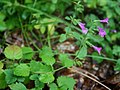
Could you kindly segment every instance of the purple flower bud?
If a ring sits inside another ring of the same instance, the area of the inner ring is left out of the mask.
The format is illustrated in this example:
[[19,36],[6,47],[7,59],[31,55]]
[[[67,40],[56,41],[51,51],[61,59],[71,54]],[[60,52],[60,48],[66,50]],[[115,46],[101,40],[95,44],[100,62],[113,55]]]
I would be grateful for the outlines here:
[[80,22],[79,25],[82,30],[83,33],[86,34],[87,34],[88,30],[85,28],[85,24]]
[[99,21],[103,23],[108,23],[108,20],[110,19],[106,18],[102,20]]
[[102,47],[91,46],[97,51],[100,55],[100,53],[102,49]]
[[116,33],[118,31],[116,30],[112,30],[110,31]]
[[103,37],[107,34],[106,33],[102,28],[98,27],[99,33],[100,36]]

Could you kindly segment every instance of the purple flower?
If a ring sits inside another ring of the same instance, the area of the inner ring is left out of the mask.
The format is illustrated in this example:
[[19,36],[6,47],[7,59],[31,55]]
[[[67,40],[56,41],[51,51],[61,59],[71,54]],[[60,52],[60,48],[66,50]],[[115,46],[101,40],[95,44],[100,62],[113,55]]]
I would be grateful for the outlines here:
[[100,36],[103,37],[107,34],[106,33],[102,28],[98,27],[99,33]]
[[102,47],[91,46],[97,51],[100,55],[100,53],[102,49]]
[[82,30],[83,33],[86,34],[87,34],[88,30],[85,28],[85,24],[80,22],[79,25]]
[[100,22],[107,23],[108,23],[108,20],[110,19],[106,18],[102,20],[100,20]]

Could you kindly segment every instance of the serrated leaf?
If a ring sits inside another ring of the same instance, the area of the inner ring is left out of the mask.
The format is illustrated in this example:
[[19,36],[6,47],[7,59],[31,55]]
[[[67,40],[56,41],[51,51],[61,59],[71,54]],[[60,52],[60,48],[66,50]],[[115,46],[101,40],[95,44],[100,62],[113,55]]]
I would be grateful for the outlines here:
[[56,84],[54,83],[52,83],[49,85],[50,89],[51,90],[59,90]]
[[17,84],[13,84],[9,85],[10,89],[13,90],[27,90],[27,88],[25,87],[26,86],[21,83],[15,83]]
[[30,72],[30,67],[26,64],[21,64],[17,66],[14,70],[14,75],[19,76],[29,76]]
[[41,74],[39,78],[40,81],[44,83],[49,83],[53,82],[55,78],[54,79],[53,73],[48,72],[50,73]]
[[33,49],[30,47],[22,47],[23,59],[32,59],[32,58],[34,54]]
[[40,62],[35,61],[31,61],[30,64],[30,71],[36,73],[44,73],[52,71],[52,67],[48,65],[44,65]]
[[87,54],[87,46],[83,46],[80,50],[80,51],[77,52],[77,58],[81,59],[85,57]]
[[61,87],[68,88],[66,89],[64,90],[73,90],[73,88],[75,84],[75,80],[72,78],[64,76],[60,76],[62,77],[58,77],[57,82],[58,86]]
[[69,67],[73,66],[74,62],[73,60],[69,59],[67,55],[65,54],[60,54],[59,58],[62,63],[65,67]]
[[53,65],[55,62],[55,60],[53,56],[54,56],[51,49],[49,47],[45,46],[44,46],[40,52],[39,57],[43,59],[42,60],[45,64],[49,65]]
[[11,69],[5,69],[4,74],[5,72],[6,77],[5,75],[5,79],[7,83],[7,84],[11,84],[14,83],[17,79],[15,75],[13,74],[13,70]]
[[21,59],[23,54],[22,55],[22,51],[21,48],[15,45],[11,45],[11,46],[6,47],[4,51],[5,56],[9,59],[13,59],[11,60],[17,59]]

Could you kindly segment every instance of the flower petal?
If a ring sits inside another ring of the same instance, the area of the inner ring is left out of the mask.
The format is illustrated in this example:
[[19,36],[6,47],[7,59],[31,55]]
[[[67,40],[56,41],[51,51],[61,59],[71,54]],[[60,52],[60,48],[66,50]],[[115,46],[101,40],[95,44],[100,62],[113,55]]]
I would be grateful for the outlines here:
[[102,20],[99,21],[103,23],[108,23],[108,20],[110,19],[106,18]]
[[106,33],[102,28],[98,27],[99,33],[100,36],[103,37],[107,34]]
[[85,23],[81,23],[80,21],[79,25],[82,30],[82,33],[87,34],[88,31],[85,27]]
[[100,55],[100,53],[102,49],[102,47],[91,46],[97,51]]

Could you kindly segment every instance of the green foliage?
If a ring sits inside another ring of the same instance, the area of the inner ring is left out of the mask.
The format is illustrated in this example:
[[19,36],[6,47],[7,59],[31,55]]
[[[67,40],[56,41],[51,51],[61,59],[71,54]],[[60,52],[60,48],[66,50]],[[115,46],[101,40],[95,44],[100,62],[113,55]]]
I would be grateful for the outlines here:
[[13,45],[6,47],[4,51],[5,56],[9,59],[13,59],[11,60],[17,59],[21,59],[23,54],[22,55],[22,51],[20,47]]
[[42,60],[45,64],[49,65],[53,65],[55,62],[55,60],[53,56],[55,55],[53,54],[51,49],[49,47],[45,46],[44,46],[40,52],[39,57],[43,59]]
[[36,73],[42,73],[51,72],[53,70],[51,66],[42,64],[41,62],[33,61],[31,61],[30,64],[30,71]]
[[15,82],[17,79],[17,77],[13,74],[13,70],[11,69],[7,69],[5,70],[4,71],[5,75],[5,79],[7,83],[7,84],[11,84]]
[[13,90],[27,90],[27,88],[23,85],[25,84],[20,83],[17,83],[9,85],[10,89]]
[[6,81],[5,80],[5,74],[4,73],[0,71],[0,89],[5,89],[7,85]]
[[30,72],[30,67],[26,64],[21,64],[17,66],[16,67],[14,70],[14,75],[19,76],[29,76]]
[[51,90],[59,90],[56,84],[54,83],[52,83],[49,85],[50,89]]
[[54,79],[53,73],[49,72],[49,73],[42,74],[39,76],[39,80],[44,83],[49,83],[53,82],[55,78]]
[[81,50],[77,52],[77,56],[79,59],[84,58],[87,54],[87,46],[86,45],[84,46],[80,49]]
[[70,67],[73,66],[74,61],[68,58],[69,57],[65,54],[60,54],[59,58],[62,63],[62,65],[66,67]]
[[75,80],[72,78],[64,76],[60,76],[62,77],[58,77],[57,81],[58,85],[60,88],[60,90],[73,90],[73,88],[75,84]]
[[23,59],[32,59],[32,58],[34,54],[33,49],[29,47],[22,47]]

